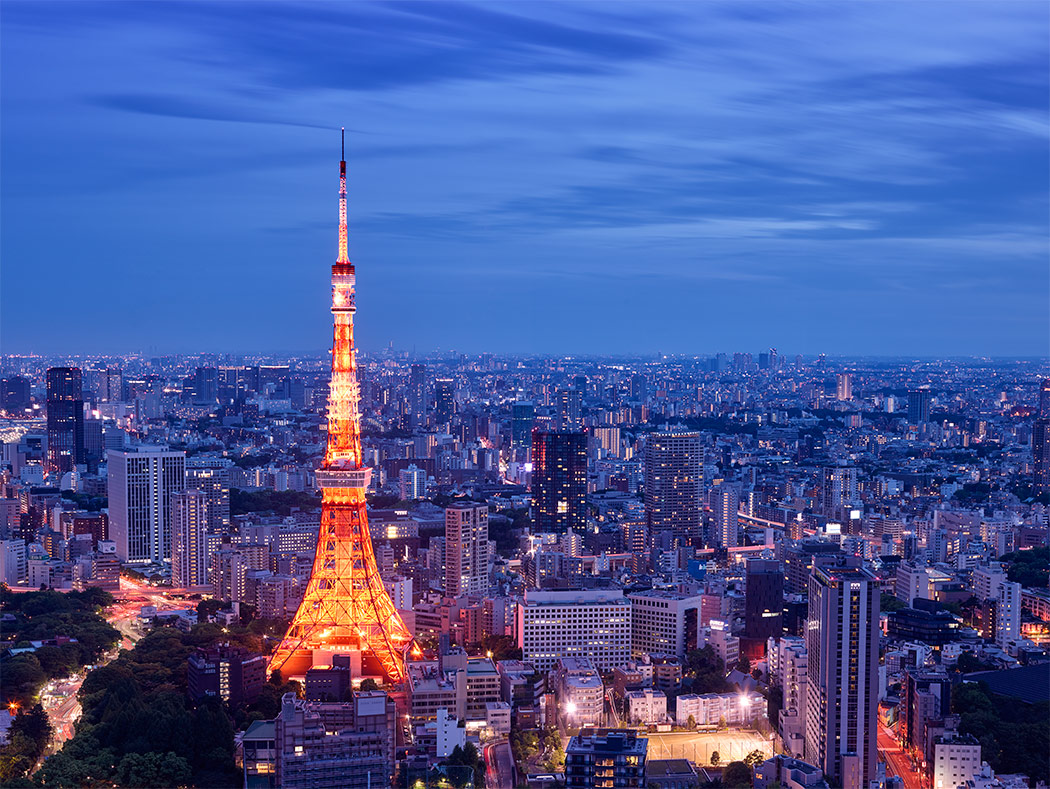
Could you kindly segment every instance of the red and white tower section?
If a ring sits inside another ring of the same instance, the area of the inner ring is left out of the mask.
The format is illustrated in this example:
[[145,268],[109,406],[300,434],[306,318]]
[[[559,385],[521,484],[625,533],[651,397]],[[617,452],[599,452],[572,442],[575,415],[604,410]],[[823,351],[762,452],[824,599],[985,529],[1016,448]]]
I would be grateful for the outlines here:
[[360,652],[364,661],[372,660],[391,682],[403,682],[405,656],[413,640],[385,589],[378,570],[368,526],[365,494],[372,470],[363,465],[360,436],[359,393],[354,342],[355,268],[347,255],[346,157],[340,162],[339,245],[337,261],[332,267],[332,310],[334,321],[331,380],[327,424],[328,440],[325,458],[315,477],[322,492],[322,513],[314,564],[303,599],[284,638],[270,658],[268,671],[280,670],[285,677],[301,676],[313,665],[329,665],[334,654]]

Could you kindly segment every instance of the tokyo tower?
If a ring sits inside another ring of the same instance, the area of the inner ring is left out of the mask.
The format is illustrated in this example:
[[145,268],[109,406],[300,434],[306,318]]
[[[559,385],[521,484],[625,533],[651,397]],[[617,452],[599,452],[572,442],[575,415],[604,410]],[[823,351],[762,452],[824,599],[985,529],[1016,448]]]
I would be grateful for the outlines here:
[[314,564],[303,599],[284,638],[269,659],[268,672],[280,669],[285,676],[301,676],[312,666],[315,649],[327,654],[357,650],[374,657],[391,683],[403,682],[405,654],[413,640],[385,589],[377,567],[367,520],[365,492],[369,484],[371,469],[362,465],[359,413],[359,397],[353,332],[355,309],[355,268],[347,255],[346,161],[345,148],[340,170],[338,259],[332,267],[332,310],[334,321],[331,381],[327,421],[328,439],[324,462],[315,475],[322,492],[322,513]]

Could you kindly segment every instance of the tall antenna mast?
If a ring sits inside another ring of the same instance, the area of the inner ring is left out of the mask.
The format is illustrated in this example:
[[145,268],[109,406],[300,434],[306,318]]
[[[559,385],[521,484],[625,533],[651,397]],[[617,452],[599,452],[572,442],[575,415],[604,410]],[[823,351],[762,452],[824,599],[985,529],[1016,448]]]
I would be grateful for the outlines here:
[[339,195],[339,242],[337,263],[349,263],[348,248],[346,171],[345,150],[345,126],[341,130],[340,190]]

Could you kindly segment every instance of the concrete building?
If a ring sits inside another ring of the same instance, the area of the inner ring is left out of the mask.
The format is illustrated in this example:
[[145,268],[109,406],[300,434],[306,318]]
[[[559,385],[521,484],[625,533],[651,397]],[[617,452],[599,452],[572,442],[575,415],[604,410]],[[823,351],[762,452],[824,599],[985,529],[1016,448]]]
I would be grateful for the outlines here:
[[788,752],[800,758],[805,752],[805,737],[807,706],[808,672],[808,657],[805,638],[797,637],[782,637],[776,640],[771,639],[767,651],[769,677],[774,678],[782,691],[782,704],[778,721],[770,722],[779,732],[783,746]]
[[0,540],[0,582],[12,586],[20,584],[26,580],[28,575],[27,552],[25,540],[21,539]]
[[1001,648],[1006,649],[1010,642],[1016,640],[1020,637],[1021,603],[1022,588],[1019,583],[1011,582],[1004,582],[999,585],[995,622],[996,643]]
[[759,693],[734,693],[684,694],[677,697],[675,719],[678,725],[685,725],[691,716],[697,726],[716,726],[722,724],[730,726],[746,726],[756,719],[765,716],[767,708],[766,701]]
[[173,451],[157,446],[140,446],[130,451],[110,450],[107,454],[108,476],[109,527],[111,539],[117,544],[117,556],[123,563],[155,563],[171,558],[171,495],[185,489],[185,451]]
[[204,495],[206,503],[206,530],[213,533],[226,533],[230,526],[230,479],[233,463],[229,458],[197,455],[186,459],[186,488],[200,491]]
[[196,587],[207,583],[208,557],[206,547],[205,532],[208,520],[207,499],[204,493],[198,490],[185,490],[171,494],[171,528],[172,586],[176,588]]
[[635,730],[582,729],[579,734],[572,737],[566,750],[565,789],[594,789],[614,786],[618,789],[642,789],[646,787],[647,738],[639,737]]
[[200,649],[187,659],[187,693],[195,701],[210,697],[221,699],[232,704],[254,701],[266,680],[266,658],[226,643],[207,649]]
[[631,651],[636,655],[669,654],[681,658],[689,651],[697,648],[701,596],[697,594],[686,594],[674,591],[655,589],[628,594],[631,607]]
[[740,489],[732,484],[724,483],[713,488],[710,494],[712,519],[711,534],[711,541],[716,547],[725,548],[737,547],[739,538],[739,517]]
[[553,687],[558,701],[559,715],[566,727],[593,726],[602,726],[604,709],[604,687],[599,673],[589,660],[582,658],[559,658],[551,675]]
[[645,503],[646,523],[652,540],[657,534],[668,533],[680,544],[698,545],[702,543],[704,486],[703,464],[704,454],[701,435],[696,432],[673,431],[648,434],[646,439],[644,455],[645,483]]
[[667,722],[667,697],[663,692],[650,689],[628,691],[625,695],[628,721],[636,725],[653,725]]
[[806,761],[820,767],[829,781],[847,789],[860,789],[875,777],[877,709],[879,687],[878,672],[879,646],[879,587],[873,576],[866,570],[848,567],[814,567],[809,583],[809,622],[807,630],[808,674],[807,702]]
[[967,786],[969,781],[980,775],[982,767],[980,743],[970,735],[936,736],[933,746],[933,778],[932,789],[956,789],[961,786]]
[[597,669],[605,671],[626,663],[630,657],[632,639],[631,602],[617,589],[566,591],[546,591],[527,589],[524,603],[517,608],[519,645],[523,650],[523,659],[543,672],[552,669],[560,657],[581,657],[591,659]]
[[824,779],[822,771],[817,767],[795,758],[778,754],[772,758],[756,766],[753,784],[753,789],[769,789],[774,786],[783,789],[831,789]]
[[489,589],[490,546],[488,528],[488,506],[483,504],[457,502],[445,509],[445,594],[451,598],[466,594],[484,594]]

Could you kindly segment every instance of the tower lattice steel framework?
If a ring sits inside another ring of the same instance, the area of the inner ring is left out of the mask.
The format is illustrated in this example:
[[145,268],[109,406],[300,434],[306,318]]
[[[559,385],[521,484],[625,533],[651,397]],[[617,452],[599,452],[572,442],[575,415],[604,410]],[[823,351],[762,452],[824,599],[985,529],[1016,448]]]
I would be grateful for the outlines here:
[[328,440],[324,462],[315,475],[322,492],[322,514],[314,563],[304,597],[285,636],[269,660],[268,671],[280,670],[287,676],[300,676],[313,664],[313,650],[338,652],[358,649],[375,657],[392,683],[403,681],[405,654],[412,644],[411,636],[386,591],[378,570],[368,527],[365,492],[369,483],[371,469],[363,466],[360,437],[359,399],[353,331],[355,309],[355,268],[347,255],[346,163],[345,149],[340,171],[338,259],[332,267],[332,310],[334,321],[331,382],[328,413]]

